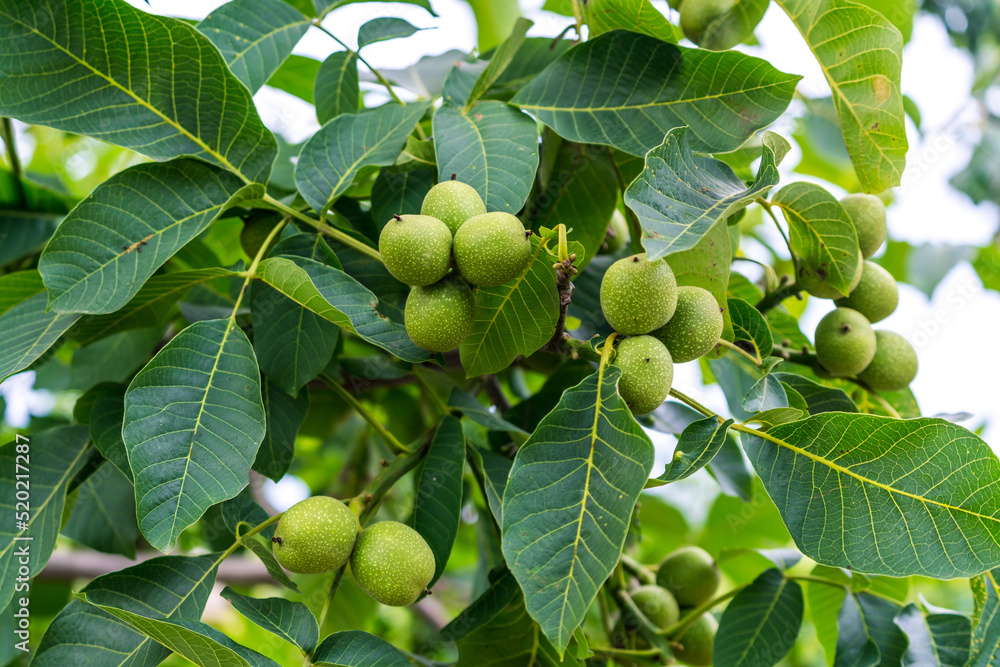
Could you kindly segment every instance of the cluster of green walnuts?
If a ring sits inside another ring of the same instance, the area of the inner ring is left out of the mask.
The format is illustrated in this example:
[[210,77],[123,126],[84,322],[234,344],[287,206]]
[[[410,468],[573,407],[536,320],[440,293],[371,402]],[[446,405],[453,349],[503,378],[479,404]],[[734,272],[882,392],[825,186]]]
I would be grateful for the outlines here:
[[620,368],[619,393],[634,414],[641,415],[653,411],[667,398],[673,381],[673,364],[691,361],[713,350],[723,330],[722,311],[714,296],[703,288],[692,286],[678,286],[671,267],[664,259],[650,261],[643,253],[623,258],[613,263],[604,274],[600,290],[601,307],[606,321],[618,333],[627,336],[617,347],[614,364]]
[[861,254],[865,259],[859,265],[847,298],[822,281],[822,276],[803,267],[797,270],[797,284],[814,297],[835,299],[836,308],[821,319],[815,333],[816,355],[822,367],[833,377],[855,377],[873,389],[880,391],[904,390],[917,374],[918,362],[915,350],[903,337],[893,331],[873,329],[871,325],[884,319],[894,312],[898,304],[898,284],[887,270],[868,259],[880,248],[886,237],[886,216],[884,203],[874,195],[852,194],[841,200],[856,229]]
[[[680,662],[697,667],[712,665],[714,641],[718,626],[716,619],[706,611],[690,621],[680,625],[681,618],[690,616],[690,612],[712,599],[716,595],[721,579],[721,573],[716,562],[707,552],[696,546],[685,546],[667,555],[661,562],[656,572],[656,583],[643,585],[630,592],[630,597],[645,618],[666,635],[671,642],[674,655]],[[640,620],[633,615],[625,614],[617,621],[612,634],[613,641],[619,648],[642,649],[649,648],[647,640],[639,634]]]
[[530,262],[532,251],[530,234],[516,216],[503,212],[488,212],[482,198],[472,186],[453,179],[438,183],[425,195],[419,215],[395,215],[384,226],[379,239],[379,250],[386,268],[398,280],[412,286],[404,311],[404,321],[407,332],[416,345],[433,352],[444,352],[456,348],[471,331],[475,319],[476,301],[468,283],[481,287],[497,287],[517,277]]
[[326,496],[314,496],[301,501],[283,513],[272,539],[273,555],[283,567],[291,572],[311,574],[334,571],[350,561],[351,571],[360,588],[373,599],[388,606],[405,606],[413,603],[426,591],[435,574],[435,556],[425,540],[416,530],[402,523],[391,521],[379,522],[361,530],[356,516],[342,501]]

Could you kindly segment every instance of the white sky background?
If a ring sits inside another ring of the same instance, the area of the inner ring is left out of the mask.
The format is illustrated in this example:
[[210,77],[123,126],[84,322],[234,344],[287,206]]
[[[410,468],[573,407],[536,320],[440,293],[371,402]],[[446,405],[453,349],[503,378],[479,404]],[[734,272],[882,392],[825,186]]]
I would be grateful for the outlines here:
[[[974,71],[966,53],[951,46],[944,27],[936,18],[920,16],[904,54],[902,90],[915,101],[923,116],[924,137],[908,122],[910,150],[903,187],[896,190],[896,202],[888,209],[890,236],[913,243],[988,244],[1000,220],[1000,211],[994,204],[976,205],[948,185],[948,178],[965,166],[977,138],[975,106],[968,101]],[[912,386],[925,415],[967,411],[975,416],[963,424],[973,429],[986,422],[985,438],[1000,452],[1000,403],[995,383],[1000,374],[1000,356],[991,347],[1000,318],[1000,294],[985,290],[971,266],[963,261],[948,274],[930,300],[913,287],[901,285],[899,310],[876,327],[896,330],[916,344],[921,369]],[[401,68],[416,62],[420,57],[457,49],[469,53],[475,46],[475,21],[469,6],[461,0],[432,0],[438,19],[411,4],[363,3],[345,6],[326,19],[324,26],[353,47],[360,24],[379,16],[399,16],[419,27],[433,28],[404,39],[369,45],[363,54],[374,67]],[[808,96],[829,95],[829,89],[814,58],[787,17],[773,4],[756,32],[761,46],[740,48],[770,61],[780,70],[805,76],[800,89]],[[266,124],[292,142],[302,141],[319,128],[312,107],[286,93],[264,87],[254,98]],[[7,419],[15,425],[27,418],[27,412],[47,411],[46,397],[27,391],[25,376],[10,380],[0,390],[8,400]],[[217,0],[127,0],[144,11],[200,19],[225,2]],[[719,387],[703,387],[696,363],[677,366],[674,387],[697,396],[713,408],[725,411],[725,402]],[[572,20],[539,10],[543,0],[522,0],[522,9],[535,23],[529,36],[555,36]],[[340,47],[318,30],[311,29],[294,51],[321,60]],[[809,335],[833,302],[813,299],[802,320],[802,330]],[[783,162],[783,181],[813,179],[789,173],[799,158],[795,145]],[[656,470],[666,461],[674,439],[658,435],[662,452]],[[994,113],[1000,113],[1000,91],[989,99]],[[787,136],[792,126],[781,120],[774,129]],[[653,0],[656,6],[676,20],[663,0]],[[775,232],[773,248],[784,245]],[[835,186],[822,184],[839,196]]]

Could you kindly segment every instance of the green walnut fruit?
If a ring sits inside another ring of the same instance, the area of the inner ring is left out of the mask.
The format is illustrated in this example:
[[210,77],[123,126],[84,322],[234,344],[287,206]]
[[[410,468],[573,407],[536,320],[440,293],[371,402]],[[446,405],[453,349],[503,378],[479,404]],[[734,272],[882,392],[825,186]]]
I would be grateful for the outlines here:
[[352,572],[357,583],[370,597],[383,604],[391,606],[405,606],[413,603],[427,590],[435,571],[435,557],[425,540],[416,530],[402,523],[391,521],[384,521],[372,525],[364,530],[358,538],[350,558]]
[[[837,299],[845,296],[827,282],[828,274],[825,267],[812,268],[800,263],[797,269],[797,286],[813,296],[828,299]],[[848,289],[849,294],[859,283],[863,274],[863,262],[859,261]]]
[[865,369],[873,359],[876,349],[876,336],[869,322],[861,313],[849,308],[837,308],[822,318],[817,326],[815,334],[815,347],[818,359],[825,369],[836,377],[844,377],[856,375]]
[[918,366],[917,354],[912,346],[901,336],[894,332],[883,330],[876,330],[876,351],[871,363],[858,375],[858,379],[877,391],[896,391],[904,389],[911,383],[917,374]]
[[456,180],[441,182],[432,187],[424,197],[420,214],[434,217],[445,223],[453,234],[457,232],[460,226],[472,217],[486,213],[487,209],[482,199],[476,189],[469,185]]
[[697,359],[713,349],[721,335],[724,325],[722,311],[714,296],[705,289],[694,286],[679,286],[678,291],[677,306],[673,315],[666,325],[654,331],[652,335],[664,343],[671,354],[674,363],[684,363]]
[[494,287],[504,284],[519,275],[531,261],[532,249],[528,234],[517,217],[505,212],[491,212],[469,218],[459,229],[454,238],[454,254],[456,265],[463,276],[473,284],[482,287]]
[[600,290],[600,303],[605,318],[612,328],[621,334],[632,335],[647,334],[667,323],[674,313],[677,305],[678,293],[677,283],[672,270],[665,260],[648,261],[645,253],[623,258],[613,263],[604,274]]
[[881,266],[866,259],[861,278],[858,284],[850,293],[848,297],[842,297],[834,302],[839,307],[846,307],[856,310],[872,323],[879,322],[893,313],[897,308],[899,295],[897,282],[889,272]]
[[438,219],[424,215],[402,215],[393,217],[382,230],[379,240],[379,249],[384,265],[393,276],[402,282],[414,286],[423,286],[435,283],[443,278],[449,270],[451,261],[452,234],[447,225]]
[[696,607],[712,598],[715,594],[721,581],[721,573],[715,560],[701,548],[694,546],[686,546],[673,551],[664,558],[657,571],[656,583],[671,592],[681,607]]
[[462,281],[452,278],[447,278],[432,285],[412,288],[408,296],[404,311],[404,322],[407,333],[416,345],[433,352],[444,352],[456,348],[471,331],[475,318],[476,307],[474,295],[468,286]]
[[675,656],[682,663],[698,667],[710,667],[713,663],[713,656],[714,642],[718,627],[718,622],[710,613],[704,613],[681,635],[675,640],[682,646],[675,651]]
[[887,237],[886,209],[882,200],[874,195],[862,194],[849,194],[839,201],[846,210],[856,229],[860,248],[864,257],[868,258],[875,254]]
[[[634,590],[631,595],[633,601],[641,612],[658,628],[665,629],[677,623],[680,617],[679,605],[673,595],[664,588],[654,585],[644,585]],[[638,626],[637,620],[630,618],[625,618],[625,624],[628,629],[633,630]]]
[[618,382],[618,392],[634,414],[641,415],[651,412],[661,405],[669,394],[673,378],[673,363],[670,353],[664,344],[652,336],[642,335],[625,339],[618,347],[614,365],[621,369],[621,376]]
[[295,573],[321,573],[335,570],[346,563],[354,547],[358,529],[357,519],[344,503],[328,496],[314,496],[306,499],[289,508],[281,517],[272,539],[272,548],[275,557],[284,568]]
[[604,242],[599,250],[599,254],[614,254],[626,246],[629,240],[629,232],[627,222],[625,218],[620,211],[616,209],[612,214],[606,234]]
[[734,21],[729,15],[733,8],[736,0],[684,0],[680,8],[680,25],[686,37],[697,45],[714,50],[726,50],[740,42],[740,34]]

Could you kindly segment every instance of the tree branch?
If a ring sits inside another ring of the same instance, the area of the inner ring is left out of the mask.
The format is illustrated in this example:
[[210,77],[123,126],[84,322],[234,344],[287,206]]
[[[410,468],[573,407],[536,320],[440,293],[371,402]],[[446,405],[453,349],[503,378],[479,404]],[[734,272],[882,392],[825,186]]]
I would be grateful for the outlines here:
[[545,350],[556,354],[563,350],[566,336],[565,326],[568,310],[575,288],[571,278],[578,272],[573,263],[576,259],[576,255],[572,253],[569,257],[553,265],[557,273],[557,285],[559,297],[559,315],[553,336],[545,346]]

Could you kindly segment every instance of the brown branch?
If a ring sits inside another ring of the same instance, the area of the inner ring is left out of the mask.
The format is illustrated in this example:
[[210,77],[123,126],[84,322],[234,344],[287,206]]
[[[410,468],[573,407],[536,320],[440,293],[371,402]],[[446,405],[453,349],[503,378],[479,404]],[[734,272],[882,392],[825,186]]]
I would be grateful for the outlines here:
[[547,352],[559,353],[563,351],[566,335],[565,326],[568,310],[575,288],[571,278],[578,272],[573,263],[577,256],[572,253],[568,258],[553,265],[557,273],[557,285],[559,297],[559,315],[554,334],[544,348]]
[[[61,581],[88,580],[122,569],[161,555],[157,552],[141,553],[133,560],[123,556],[86,551],[66,551],[55,552],[39,575],[40,579]],[[255,558],[233,556],[220,563],[217,580],[222,583],[242,585],[273,583],[273,579],[260,561]]]
[[483,377],[483,389],[492,404],[496,407],[498,412],[502,413],[510,410],[511,405],[504,392],[496,375],[487,375]]

